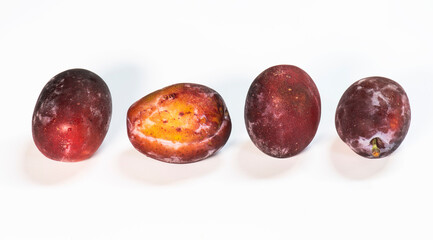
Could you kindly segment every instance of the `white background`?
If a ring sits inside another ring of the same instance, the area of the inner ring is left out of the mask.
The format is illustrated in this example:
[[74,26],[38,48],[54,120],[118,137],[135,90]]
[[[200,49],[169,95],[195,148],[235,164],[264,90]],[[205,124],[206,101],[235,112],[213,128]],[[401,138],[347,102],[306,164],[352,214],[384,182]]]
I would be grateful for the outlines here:
[[[0,239],[293,239],[433,239],[433,162],[431,146],[433,133],[433,0],[395,1],[374,0],[352,1],[339,0],[275,1],[240,1],[234,0],[204,1],[47,1],[2,1],[0,5],[0,78],[1,82],[0,169]],[[204,84],[218,91],[225,100],[232,118],[233,130],[229,141],[217,155],[198,163],[183,165],[171,165],[147,158],[132,147],[126,135],[126,111],[132,103],[150,92],[177,82],[191,82]],[[110,88],[113,99],[113,117],[107,137],[97,153],[89,160],[78,163],[60,163],[45,158],[34,145],[31,134],[31,118],[38,95],[47,81],[59,72],[76,67],[89,69],[102,77]],[[274,159],[258,151],[248,138],[243,121],[243,108],[247,90],[256,76],[265,69],[276,64],[292,64],[301,67],[313,78],[321,94],[322,106],[322,119],[314,140],[300,155],[287,159]],[[340,97],[348,86],[358,79],[375,75],[385,76],[398,82],[406,89],[412,108],[412,122],[406,139],[395,153],[386,159],[370,160],[359,157],[340,141],[334,128],[334,113]]]

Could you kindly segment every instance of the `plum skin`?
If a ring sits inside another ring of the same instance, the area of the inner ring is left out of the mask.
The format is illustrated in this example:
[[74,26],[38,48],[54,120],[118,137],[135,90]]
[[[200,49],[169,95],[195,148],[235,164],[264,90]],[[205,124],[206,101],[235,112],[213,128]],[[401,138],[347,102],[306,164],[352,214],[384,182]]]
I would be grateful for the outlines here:
[[297,154],[307,147],[314,137],[319,126],[321,111],[321,102],[319,92],[314,82],[306,72],[296,66],[290,65],[278,65],[269,68],[262,72],[252,83],[247,94],[245,105],[244,117],[247,131],[252,141],[262,152],[273,157],[281,158],[285,158],[293,156]]
[[231,120],[226,106],[221,96],[215,91],[203,85],[188,83],[179,83],[161,89],[147,95],[131,105],[127,114],[127,132],[131,143],[136,149],[147,156],[157,160],[169,163],[190,163],[202,160],[212,155],[225,145],[231,133]]
[[335,123],[338,135],[353,151],[361,156],[368,158],[381,158],[389,155],[397,149],[404,139],[408,131],[410,125],[411,115],[409,100],[403,88],[396,82],[390,79],[382,77],[367,77],[352,84],[343,94],[338,104],[335,117]]
[[92,72],[84,69],[71,69],[60,73],[47,82],[40,94],[35,106],[32,119],[32,131],[33,139],[35,144],[42,154],[51,159],[66,162],[75,162],[84,160],[90,158],[97,150],[102,143],[108,130],[111,118],[112,110],[112,104],[111,95],[108,87],[104,81],[99,76]]

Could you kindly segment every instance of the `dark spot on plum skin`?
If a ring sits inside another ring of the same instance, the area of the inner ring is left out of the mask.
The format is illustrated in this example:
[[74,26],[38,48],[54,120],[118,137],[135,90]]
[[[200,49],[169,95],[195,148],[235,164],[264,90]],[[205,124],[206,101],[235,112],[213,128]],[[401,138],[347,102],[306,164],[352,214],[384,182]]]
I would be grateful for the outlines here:
[[173,93],[166,95],[162,98],[165,100],[172,100],[176,99],[177,95],[177,93]]
[[180,111],[179,116],[183,116],[184,114],[185,113],[181,112]]
[[178,132],[181,132],[181,128],[176,128],[177,133]]

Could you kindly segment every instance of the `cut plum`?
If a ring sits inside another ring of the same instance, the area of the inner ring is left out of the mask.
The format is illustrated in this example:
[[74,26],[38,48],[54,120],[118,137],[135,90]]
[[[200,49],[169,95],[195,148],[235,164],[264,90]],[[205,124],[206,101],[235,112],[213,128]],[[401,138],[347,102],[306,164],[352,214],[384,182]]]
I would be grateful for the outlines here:
[[152,158],[162,161],[172,163],[189,163],[198,161],[207,158],[224,146],[230,136],[231,128],[231,122],[229,114],[225,104],[221,96],[215,91],[203,85],[188,83],[181,83],[172,85],[152,93],[132,104],[128,111],[127,118],[127,124],[128,136],[133,146],[142,153]]

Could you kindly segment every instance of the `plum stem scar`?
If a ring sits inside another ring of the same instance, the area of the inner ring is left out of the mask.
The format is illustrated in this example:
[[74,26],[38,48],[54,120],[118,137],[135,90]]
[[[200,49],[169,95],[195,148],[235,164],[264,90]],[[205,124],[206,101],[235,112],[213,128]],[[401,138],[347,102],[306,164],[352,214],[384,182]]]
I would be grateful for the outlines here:
[[380,156],[380,150],[378,146],[377,145],[377,138],[374,138],[371,142],[372,146],[373,144],[372,151],[372,155],[377,158],[378,157]]

